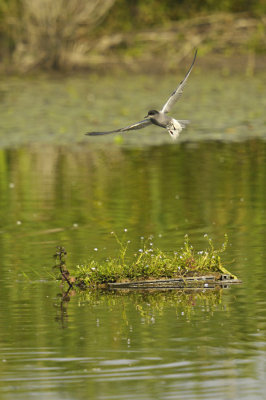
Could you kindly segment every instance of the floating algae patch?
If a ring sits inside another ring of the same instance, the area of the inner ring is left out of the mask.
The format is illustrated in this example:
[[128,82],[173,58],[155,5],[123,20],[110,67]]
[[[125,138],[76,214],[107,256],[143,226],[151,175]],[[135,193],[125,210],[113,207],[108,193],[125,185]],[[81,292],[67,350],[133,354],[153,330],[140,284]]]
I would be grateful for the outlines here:
[[128,257],[129,247],[129,241],[122,241],[113,233],[114,236],[119,246],[118,257],[108,259],[101,263],[92,259],[85,264],[76,266],[70,274],[65,264],[65,257],[66,253],[63,248],[58,248],[56,255],[57,262],[56,266],[60,271],[60,278],[71,287],[76,287],[83,290],[94,288],[119,289],[176,288],[210,288],[216,285],[224,285],[228,283],[239,283],[237,277],[231,274],[222,264],[221,255],[226,249],[228,240],[227,235],[225,235],[225,241],[220,249],[215,249],[211,240],[206,236],[208,246],[206,250],[196,252],[192,245],[190,244],[188,236],[185,236],[184,246],[170,254],[164,252],[160,249],[151,247],[148,243],[143,245],[139,252],[132,257]]

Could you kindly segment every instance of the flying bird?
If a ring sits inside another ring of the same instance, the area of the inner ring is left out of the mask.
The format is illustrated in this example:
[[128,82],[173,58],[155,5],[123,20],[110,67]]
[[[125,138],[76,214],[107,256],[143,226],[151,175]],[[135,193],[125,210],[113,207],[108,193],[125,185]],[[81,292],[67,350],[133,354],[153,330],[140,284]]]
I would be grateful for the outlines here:
[[177,120],[167,115],[173,106],[181,96],[183,92],[184,87],[189,76],[191,72],[196,59],[197,53],[196,49],[192,63],[184,79],[180,83],[163,106],[160,111],[154,110],[150,110],[143,120],[123,128],[118,129],[109,131],[99,132],[89,132],[85,135],[95,136],[128,131],[141,129],[146,127],[152,124],[165,128],[173,139],[177,139],[177,138],[182,130],[190,122],[187,120]]

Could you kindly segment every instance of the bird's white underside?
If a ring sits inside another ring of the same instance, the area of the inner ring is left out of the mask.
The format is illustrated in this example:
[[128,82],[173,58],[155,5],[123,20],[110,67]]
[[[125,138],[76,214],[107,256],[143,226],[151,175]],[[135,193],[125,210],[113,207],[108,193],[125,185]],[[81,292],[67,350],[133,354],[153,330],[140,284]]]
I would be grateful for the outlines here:
[[178,120],[172,119],[171,120],[167,125],[166,128],[172,139],[175,140],[177,139],[180,133],[185,126],[185,124],[181,123]]

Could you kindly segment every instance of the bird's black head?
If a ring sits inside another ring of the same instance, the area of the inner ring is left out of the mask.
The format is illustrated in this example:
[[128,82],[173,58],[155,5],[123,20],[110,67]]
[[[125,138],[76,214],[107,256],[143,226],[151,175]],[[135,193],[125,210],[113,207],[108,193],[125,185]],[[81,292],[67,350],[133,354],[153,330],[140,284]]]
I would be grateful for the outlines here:
[[150,110],[145,118],[149,116],[153,116],[157,114],[158,114],[160,113],[156,110]]

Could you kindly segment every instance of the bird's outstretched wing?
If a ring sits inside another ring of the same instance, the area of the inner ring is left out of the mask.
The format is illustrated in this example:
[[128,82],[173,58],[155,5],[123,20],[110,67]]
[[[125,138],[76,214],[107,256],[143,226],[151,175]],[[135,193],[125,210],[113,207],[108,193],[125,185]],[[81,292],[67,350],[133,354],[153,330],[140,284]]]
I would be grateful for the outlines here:
[[180,83],[173,93],[171,95],[167,101],[164,105],[161,111],[165,113],[168,113],[177,100],[179,99],[183,92],[183,89],[190,74],[196,59],[197,54],[197,50],[196,49],[195,54],[192,63],[184,79]]
[[95,136],[99,135],[103,135],[112,133],[128,131],[133,130],[141,129],[151,124],[151,120],[148,118],[141,121],[131,125],[124,128],[121,128],[116,130],[100,132],[90,132],[86,133],[86,135]]

